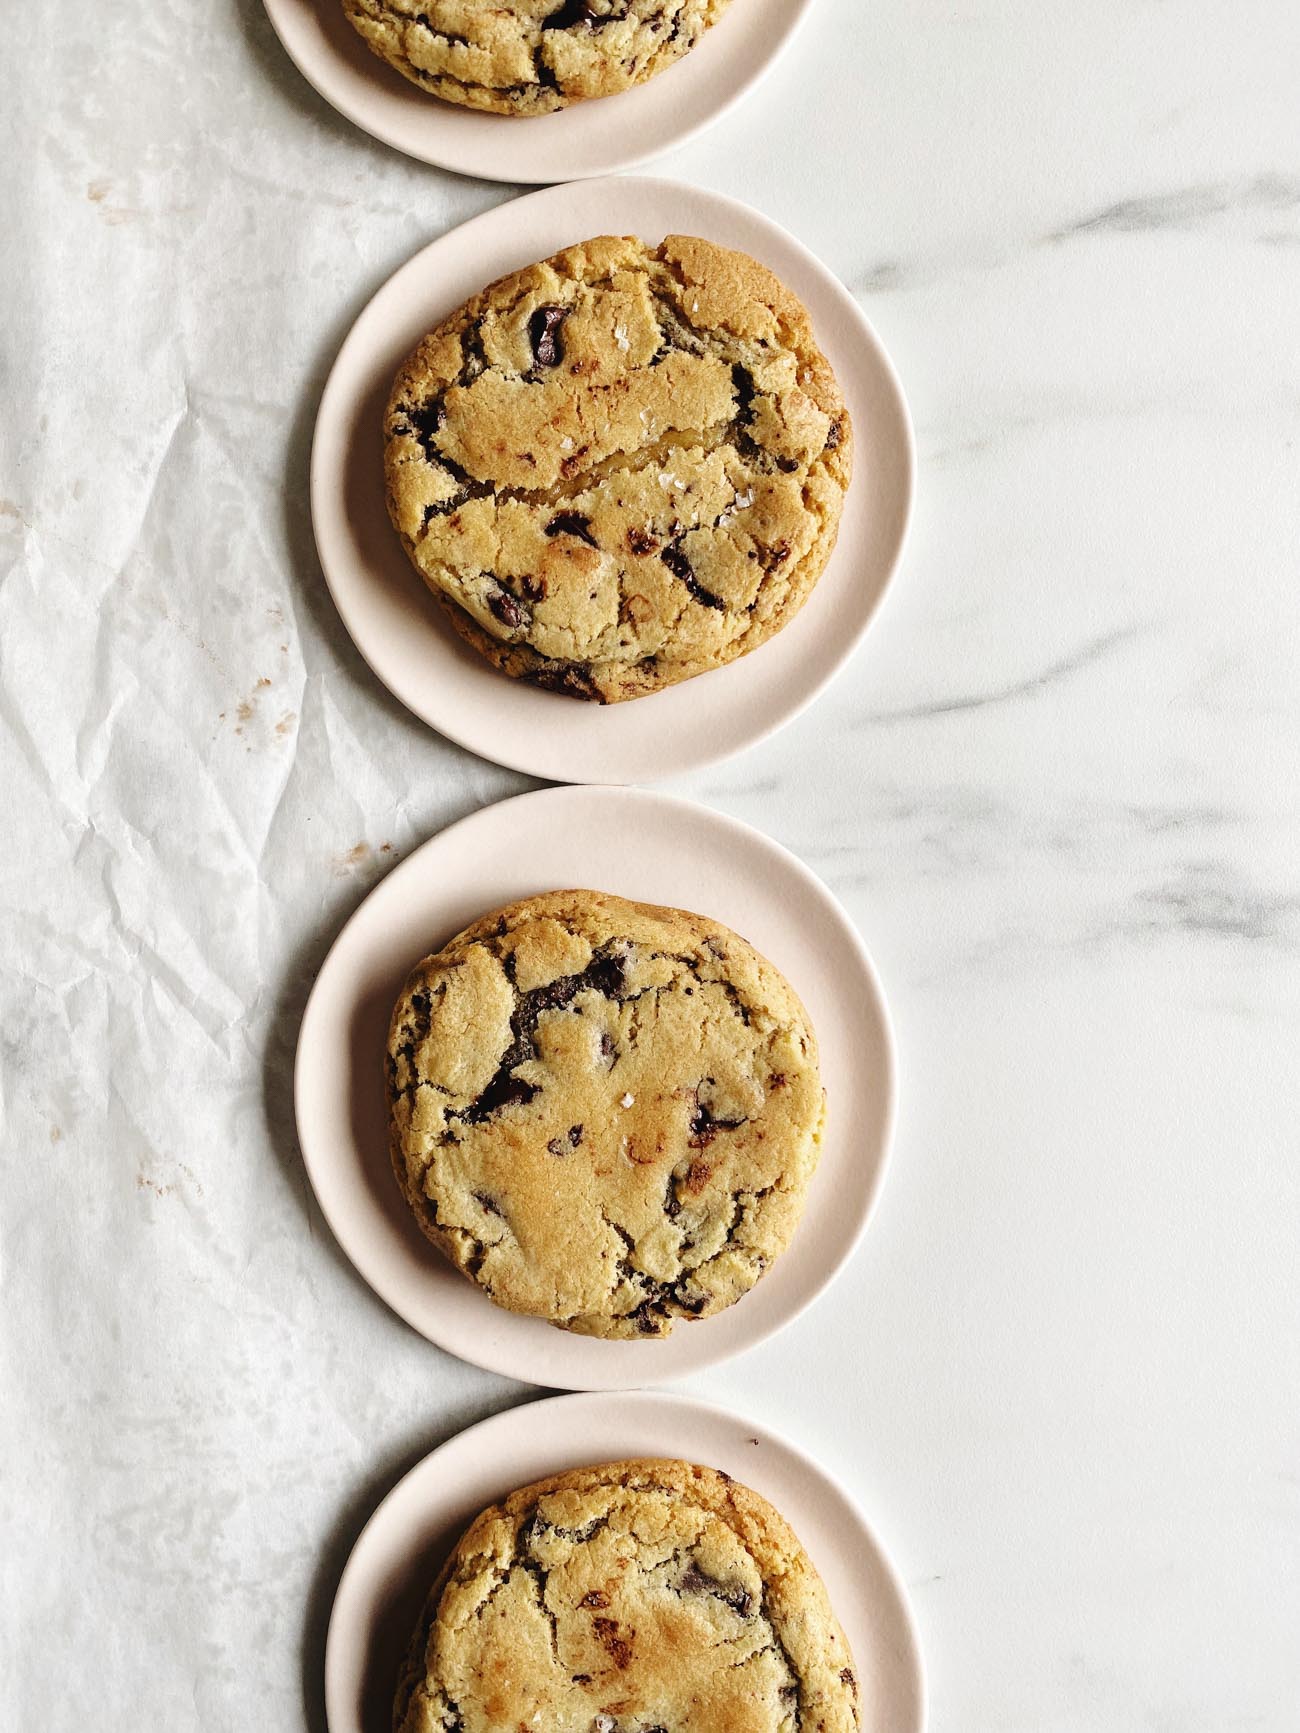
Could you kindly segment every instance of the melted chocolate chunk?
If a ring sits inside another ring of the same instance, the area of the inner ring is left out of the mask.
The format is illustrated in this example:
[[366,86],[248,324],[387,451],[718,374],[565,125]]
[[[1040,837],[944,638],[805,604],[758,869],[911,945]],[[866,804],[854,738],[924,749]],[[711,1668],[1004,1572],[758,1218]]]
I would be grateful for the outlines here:
[[666,1315],[666,1311],[662,1304],[648,1298],[628,1316],[640,1333],[651,1335],[659,1335],[659,1323]]
[[725,602],[700,584],[690,563],[679,542],[673,542],[661,552],[660,559],[685,586],[694,599],[702,605],[715,610],[725,611]]
[[589,0],[565,0],[560,6],[543,20],[542,30],[563,29],[571,29],[583,26],[592,27],[597,21],[597,14],[593,11]]
[[[567,1008],[582,991],[594,990],[609,998],[617,998],[626,982],[626,963],[621,954],[608,950],[597,953],[582,973],[561,977],[542,987],[518,995],[511,1023],[512,1041],[499,1062],[498,1069],[479,1098],[459,1115],[469,1124],[479,1124],[507,1105],[530,1103],[540,1092],[538,1086],[511,1075],[521,1064],[536,1057],[535,1037],[539,1018],[545,1012]],[[570,1140],[575,1129],[581,1137],[580,1125],[570,1130]],[[513,971],[506,971],[513,981]]]
[[467,329],[462,338],[462,366],[456,382],[463,387],[469,385],[485,371],[489,364],[482,338],[483,319],[479,318]]
[[729,1120],[722,1120],[715,1118],[709,1109],[698,1103],[690,1125],[689,1147],[696,1149],[706,1149],[721,1131],[738,1129],[746,1123],[745,1119]]
[[750,1592],[741,1585],[727,1585],[710,1576],[692,1562],[678,1583],[678,1590],[682,1593],[709,1595],[720,1600],[730,1607],[741,1617],[747,1617],[752,1609],[753,1598]]
[[599,1617],[593,1620],[593,1628],[598,1639],[605,1648],[616,1668],[624,1671],[632,1659],[632,1645],[622,1636],[617,1621]]
[[427,457],[436,462],[441,462],[442,458],[435,445],[436,436],[445,423],[445,410],[443,400],[439,397],[419,405],[405,409],[405,415],[412,432],[421,445]]
[[593,548],[599,547],[592,533],[590,519],[581,513],[573,512],[563,512],[552,518],[546,526],[545,532],[548,537],[567,535],[583,541]]
[[529,339],[537,365],[548,368],[557,366],[563,359],[563,347],[559,334],[568,310],[554,305],[537,308],[529,320]]
[[644,556],[657,551],[659,544],[657,538],[647,530],[637,527],[627,530],[626,541],[630,552],[638,556]]
[[749,431],[754,415],[754,402],[758,392],[752,373],[744,366],[737,364],[732,369],[733,388],[736,394],[736,441],[738,451],[750,461],[766,463],[765,455]]
[[756,392],[755,382],[749,369],[739,364],[734,364],[732,370],[732,379],[737,401],[736,418],[743,423],[747,423],[752,419],[753,403]]
[[574,663],[552,662],[531,670],[524,676],[530,684],[570,697],[592,702],[604,702],[603,696],[596,686],[589,672],[583,665]]
[[539,1087],[524,1080],[502,1075],[499,1069],[477,1101],[463,1116],[468,1123],[480,1123],[508,1105],[526,1105],[540,1093]]

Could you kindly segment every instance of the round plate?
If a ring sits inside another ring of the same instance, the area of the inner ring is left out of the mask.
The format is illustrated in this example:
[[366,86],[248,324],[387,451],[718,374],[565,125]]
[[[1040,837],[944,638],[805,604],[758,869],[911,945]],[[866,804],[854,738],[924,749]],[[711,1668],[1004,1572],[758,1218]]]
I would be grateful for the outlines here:
[[[527,794],[484,809],[428,842],[390,873],[358,908],[327,956],[304,1013],[297,1053],[294,1099],[306,1170],[334,1235],[359,1271],[393,1309],[431,1340],[463,1359],[526,1382],[568,1389],[626,1389],[681,1377],[752,1346],[790,1321],[820,1293],[855,1247],[879,1190],[893,1126],[895,1066],[887,1011],[872,965],[852,923],[824,886],[790,854],[752,829],[689,802],[643,791],[565,788]],[[818,1035],[830,1118],[820,1163],[795,1240],[745,1299],[713,1317],[679,1323],[668,1338],[609,1342],[505,1311],[455,1269],[422,1235],[390,1169],[383,1062],[391,1009],[410,968],[481,914],[529,894],[561,888],[592,888],[711,915],[737,931],[782,970],[804,1002]]]
[[[911,428],[900,386],[880,343],[851,295],[811,254],[775,224],[734,200],[667,181],[620,179],[549,188],[482,215],[424,249],[395,274],[364,310],[340,351],[322,397],[312,453],[311,499],[318,554],[335,603],[361,653],[384,684],[429,725],[481,756],[554,782],[649,782],[718,760],[760,740],[801,711],[830,680],[864,634],[898,561],[910,512],[914,461]],[[641,699],[605,706],[573,700],[503,676],[459,638],[406,556],[385,509],[381,440],[383,410],[398,366],[423,335],[486,283],[584,238],[635,233],[655,245],[668,233],[697,234],[754,256],[774,270],[808,306],[820,344],[834,365],[855,424],[856,462],[835,552],[807,604],[791,624],[759,649],[722,668]]]
[[683,59],[647,83],[611,97],[579,103],[551,115],[523,118],[480,113],[445,102],[419,89],[372,53],[345,17],[340,0],[264,0],[272,26],[300,72],[328,102],[367,132],[413,157],[471,176],[518,184],[566,181],[625,170],[683,143],[724,114],[758,82],[794,34],[813,0],[737,0]]
[[820,1574],[853,1653],[861,1690],[862,1733],[924,1733],[925,1701],[919,1647],[904,1589],[882,1548],[851,1498],[817,1464],[786,1441],[745,1419],[684,1397],[639,1392],[632,1396],[568,1395],[515,1408],[469,1428],[424,1459],[387,1495],[362,1532],[341,1577],[329,1624],[325,1661],[327,1718],[330,1733],[388,1733],[399,1667],[428,1591],[454,1544],[479,1511],[521,1486],[566,1469],[631,1458],[683,1458],[724,1470],[768,1499],[790,1522]]

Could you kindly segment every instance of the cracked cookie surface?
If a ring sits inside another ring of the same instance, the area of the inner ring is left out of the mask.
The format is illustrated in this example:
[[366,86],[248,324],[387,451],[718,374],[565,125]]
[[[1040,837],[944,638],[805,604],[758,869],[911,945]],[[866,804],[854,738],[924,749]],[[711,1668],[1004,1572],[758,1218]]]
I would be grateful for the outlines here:
[[786,1246],[795,1231],[818,1159],[824,1108],[815,1037],[802,1005],[782,975],[735,933],[704,917],[584,890],[539,895],[484,917],[414,969],[393,1012],[387,1061],[392,1159],[399,1183],[427,1236],[499,1305],[589,1335],[630,1338],[667,1335],[677,1320],[709,1316],[742,1298]]
[[504,673],[574,697],[609,702],[635,698],[725,664],[761,645],[789,622],[807,599],[833,550],[852,466],[852,429],[838,384],[801,304],[768,270],[747,256],[692,237],[671,236],[654,249],[633,238],[598,238],[500,280],[467,302],[421,342],[395,380],[384,420],[388,511],[409,555],[463,637]]
[[462,1538],[429,1597],[404,1667],[394,1707],[394,1733],[502,1733],[537,1727],[551,1733],[850,1733],[859,1726],[859,1689],[849,1648],[816,1570],[788,1524],[764,1498],[716,1470],[683,1462],[646,1460],[574,1470],[524,1488],[482,1513]]
[[684,56],[723,13],[730,0],[342,0],[346,16],[373,52],[415,84],[444,101],[505,115],[524,116],[548,113],[582,100],[611,95],[648,80]]

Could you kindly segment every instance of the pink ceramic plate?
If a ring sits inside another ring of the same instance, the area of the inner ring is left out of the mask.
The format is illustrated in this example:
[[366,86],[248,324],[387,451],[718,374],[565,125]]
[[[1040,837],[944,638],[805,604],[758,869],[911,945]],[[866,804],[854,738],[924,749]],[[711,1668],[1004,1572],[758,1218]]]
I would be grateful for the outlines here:
[[[554,782],[649,782],[717,761],[767,736],[806,707],[843,665],[871,621],[900,556],[910,510],[914,462],[910,422],[896,375],[862,311],[836,278],[785,231],[741,203],[665,180],[621,179],[557,187],[509,203],[459,228],[414,256],[376,295],[346,338],[322,396],[312,457],[311,508],[321,563],[336,605],[363,656],[386,686],[432,727],[482,756]],[[606,233],[635,233],[655,244],[670,232],[697,234],[749,253],[769,266],[802,298],[841,383],[856,429],[856,464],[836,549],[807,606],[777,637],[735,663],[651,696],[611,707],[580,702],[507,679],[459,639],[409,562],[389,522],[383,499],[381,415],[397,366],[422,335],[485,283],[577,241]]]
[[265,0],[266,10],[282,44],[305,78],[341,113],[374,136],[416,158],[472,176],[517,184],[565,181],[625,170],[686,141],[724,114],[758,82],[794,34],[813,0],[736,0],[695,49],[657,78],[616,96],[580,103],[552,115],[522,118],[474,112],[427,95],[373,55],[345,17],[339,0]]
[[479,1511],[520,1486],[569,1468],[634,1457],[680,1457],[722,1469],[770,1500],[791,1523],[824,1581],[832,1604],[847,1635],[862,1689],[862,1733],[924,1733],[924,1683],[917,1639],[903,1586],[854,1501],[816,1463],[776,1435],[742,1418],[686,1398],[649,1392],[621,1396],[585,1395],[554,1398],[504,1412],[460,1434],[418,1464],[383,1501],[358,1539],[337,1589],[326,1646],[326,1707],[330,1733],[388,1733],[398,1669],[424,1599],[453,1544]]
[[[624,1389],[678,1378],[742,1351],[786,1325],[822,1291],[856,1246],[881,1184],[894,1118],[894,1054],[885,1003],[869,958],[850,920],[819,880],[783,848],[736,821],[676,798],[622,789],[564,788],[527,794],[479,811],[422,846],[375,888],[346,925],[322,967],[303,1018],[297,1053],[295,1096],[300,1145],[311,1181],[330,1227],[358,1270],[391,1307],[433,1342],[466,1360],[531,1383],[569,1389]],[[712,1318],[680,1323],[666,1340],[604,1341],[504,1311],[455,1270],[421,1235],[390,1171],[382,1063],[391,1008],[409,968],[479,915],[527,894],[577,886],[713,915],[748,939],[787,975],[810,1013],[819,1041],[830,1119],[821,1161],[795,1241],[744,1300]]]

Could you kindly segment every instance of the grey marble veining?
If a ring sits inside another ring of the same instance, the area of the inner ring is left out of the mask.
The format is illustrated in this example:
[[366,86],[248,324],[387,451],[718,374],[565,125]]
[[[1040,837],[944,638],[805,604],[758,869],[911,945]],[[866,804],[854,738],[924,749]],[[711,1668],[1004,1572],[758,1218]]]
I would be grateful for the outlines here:
[[[921,462],[917,518],[901,576],[868,640],[824,698],[764,746],[673,786],[771,832],[830,882],[857,920],[884,976],[899,1031],[903,1099],[895,1164],[871,1235],[834,1290],[784,1335],[692,1385],[789,1433],[840,1475],[867,1509],[910,1585],[927,1653],[935,1733],[1293,1733],[1300,1703],[1300,1453],[1297,1223],[1300,1219],[1300,14],[1289,4],[821,0],[786,57],[749,102],[653,170],[720,188],[786,222],[851,285],[895,358],[914,408]],[[9,844],[1,853],[0,1726],[70,1729],[297,1727],[321,1733],[323,1627],[346,1552],[378,1499],[438,1439],[531,1392],[451,1361],[400,1325],[350,1270],[311,1200],[294,1140],[289,1075],[305,993],[337,928],[393,863],[445,823],[531,784],[434,738],[374,682],[324,594],[305,504],[310,433],[325,372],[359,308],[417,246],[512,193],[406,162],[333,115],[288,66],[256,2],[126,4],[103,12],[27,18],[5,57],[0,194],[0,766]]]

